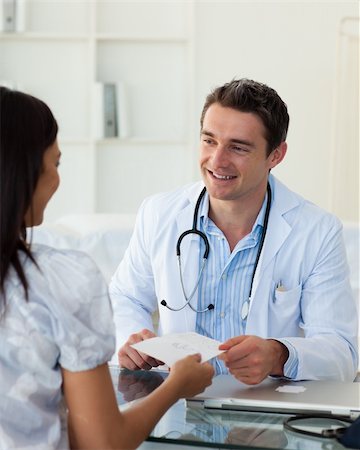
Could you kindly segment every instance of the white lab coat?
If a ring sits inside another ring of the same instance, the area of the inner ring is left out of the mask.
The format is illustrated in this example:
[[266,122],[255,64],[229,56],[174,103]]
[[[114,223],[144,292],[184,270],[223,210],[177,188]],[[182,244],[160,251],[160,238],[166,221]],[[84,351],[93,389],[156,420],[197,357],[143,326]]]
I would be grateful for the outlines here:
[[[295,379],[329,379],[354,380],[357,368],[357,313],[349,282],[349,274],[342,234],[342,226],[338,219],[289,190],[271,175],[269,179],[273,196],[266,237],[254,280],[252,298],[245,333],[262,337],[285,338],[296,350],[298,358],[298,372]],[[117,331],[117,346],[122,345],[131,334],[144,328],[153,329],[151,313],[158,309],[160,316],[158,334],[191,331],[195,331],[196,315],[188,306],[176,313],[159,304],[163,298],[174,308],[182,306],[185,302],[181,287],[176,252],[176,243],[181,233],[192,227],[195,203],[203,187],[202,183],[195,183],[171,192],[150,197],[143,202],[138,214],[134,232],[124,257],[111,281],[110,289]],[[196,285],[199,267],[199,238],[192,234],[182,241],[181,249],[184,284],[190,290]],[[276,285],[280,280],[286,291],[276,292]],[[196,308],[196,294],[193,301]]]

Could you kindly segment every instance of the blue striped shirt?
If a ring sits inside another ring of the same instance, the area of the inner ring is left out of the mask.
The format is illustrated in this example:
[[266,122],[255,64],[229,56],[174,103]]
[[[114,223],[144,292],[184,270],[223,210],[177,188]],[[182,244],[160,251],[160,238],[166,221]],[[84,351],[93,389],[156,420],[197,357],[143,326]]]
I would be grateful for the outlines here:
[[[199,212],[199,228],[208,237],[210,248],[208,259],[198,289],[198,309],[206,309],[211,302],[214,306],[214,310],[204,313],[198,313],[196,317],[196,331],[201,334],[223,342],[232,337],[245,334],[246,321],[241,318],[241,309],[244,302],[248,300],[255,262],[260,243],[263,227],[267,198],[264,201],[251,232],[240,240],[231,253],[227,239],[223,233],[208,216],[209,204],[208,194],[206,193]],[[294,348],[284,340],[278,339],[288,348],[290,356],[284,368],[285,375],[291,378],[297,370],[297,360]],[[216,359],[213,363],[217,374],[229,372],[222,361]],[[205,248],[204,240],[201,240],[200,255],[201,261]]]

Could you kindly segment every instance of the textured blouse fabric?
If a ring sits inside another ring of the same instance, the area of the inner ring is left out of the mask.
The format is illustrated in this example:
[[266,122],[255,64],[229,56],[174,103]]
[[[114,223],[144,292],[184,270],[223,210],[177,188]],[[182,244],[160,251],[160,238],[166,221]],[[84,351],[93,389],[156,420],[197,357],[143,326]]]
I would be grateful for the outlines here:
[[[26,276],[29,283],[29,298],[26,302],[23,288],[13,269],[10,270],[5,288],[6,294],[6,309],[1,312],[0,324],[0,449],[30,449],[35,450],[69,449],[64,399],[61,389],[62,383],[61,367],[74,372],[92,369],[108,361],[115,350],[115,333],[110,302],[105,281],[93,261],[85,253],[69,250],[57,250],[37,244],[32,250],[38,267],[28,259],[23,258]],[[5,304],[1,298],[1,305]]]

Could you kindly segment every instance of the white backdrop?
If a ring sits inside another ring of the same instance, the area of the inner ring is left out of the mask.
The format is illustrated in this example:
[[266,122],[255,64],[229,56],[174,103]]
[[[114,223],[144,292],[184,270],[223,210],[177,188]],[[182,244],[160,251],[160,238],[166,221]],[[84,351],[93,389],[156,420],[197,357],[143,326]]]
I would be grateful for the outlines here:
[[[195,26],[196,43],[195,56],[195,84],[196,115],[199,116],[205,96],[210,88],[236,77],[248,77],[265,83],[276,89],[287,104],[290,116],[290,125],[288,137],[288,152],[285,161],[273,172],[291,188],[328,210],[332,209],[344,220],[359,221],[359,20],[351,23],[350,28],[343,18],[359,16],[359,3],[346,1],[276,1],[240,1],[196,1]],[[351,40],[344,36],[344,31],[351,34]]]
[[[287,157],[274,173],[291,188],[328,210],[334,211],[342,220],[359,222],[359,2],[343,0],[285,0],[281,1],[233,0],[27,0],[26,34],[0,35],[0,80],[8,79],[46,101],[59,121],[63,159],[60,170],[63,183],[46,213],[46,220],[56,219],[66,214],[91,213],[135,213],[142,199],[151,193],[170,189],[199,177],[197,165],[199,118],[205,97],[212,88],[236,77],[248,77],[265,83],[275,88],[288,105],[290,116]],[[133,136],[127,140],[92,141],[91,119],[92,110],[91,88],[94,81],[109,82],[125,81],[129,103],[128,117]]]

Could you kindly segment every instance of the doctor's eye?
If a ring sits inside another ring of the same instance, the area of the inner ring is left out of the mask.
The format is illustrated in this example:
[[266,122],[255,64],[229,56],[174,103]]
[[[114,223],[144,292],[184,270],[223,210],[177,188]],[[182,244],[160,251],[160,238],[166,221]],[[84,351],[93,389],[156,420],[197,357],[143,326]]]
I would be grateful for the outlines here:
[[247,148],[241,147],[237,145],[233,145],[232,147],[231,145],[231,150],[237,153],[247,153],[250,151]]
[[205,139],[204,137],[202,141],[206,144],[210,145],[214,143],[213,139],[206,137]]

